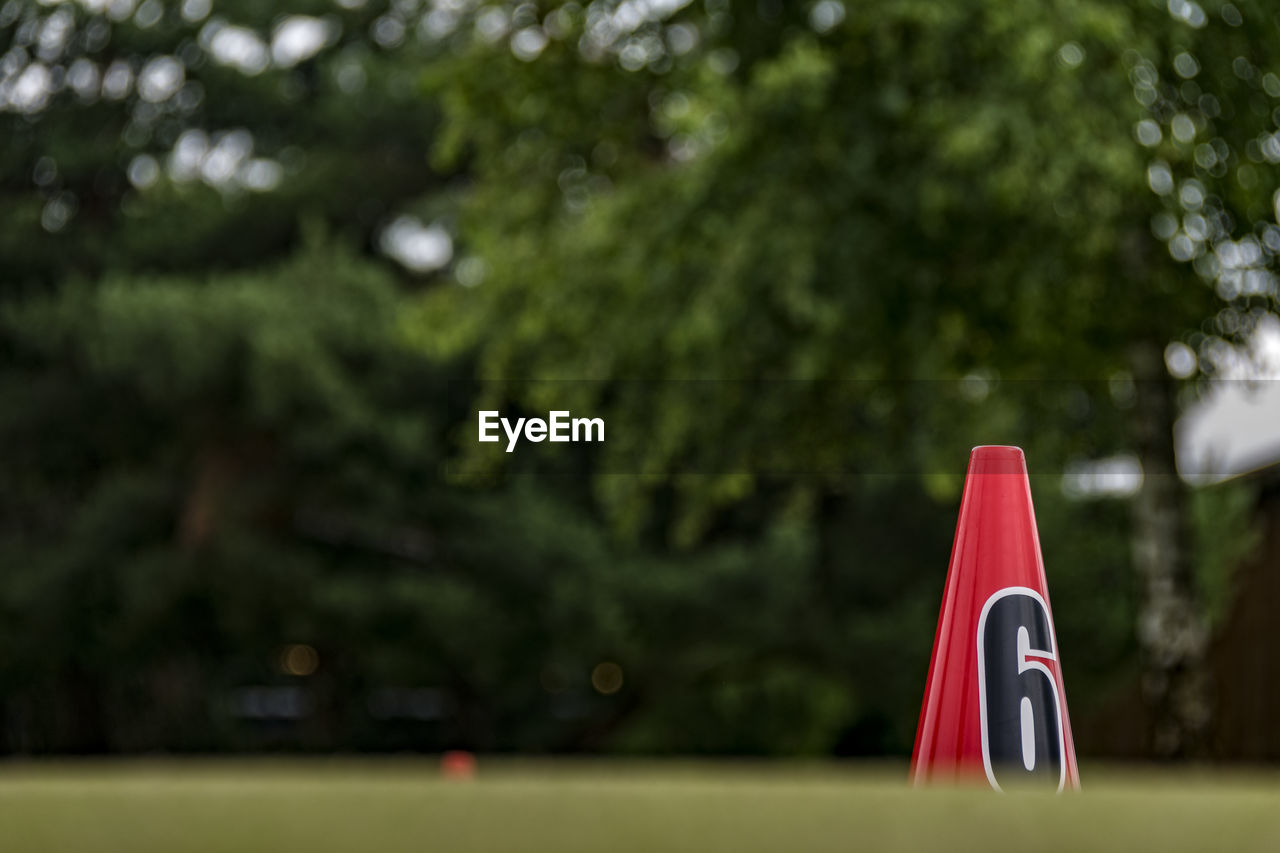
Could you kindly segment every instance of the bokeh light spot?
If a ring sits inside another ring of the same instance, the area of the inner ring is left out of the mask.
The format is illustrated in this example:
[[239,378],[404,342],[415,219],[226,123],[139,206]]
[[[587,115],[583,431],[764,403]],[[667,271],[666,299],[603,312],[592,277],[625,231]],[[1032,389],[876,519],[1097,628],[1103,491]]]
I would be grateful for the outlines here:
[[624,680],[622,668],[617,663],[605,661],[596,665],[591,674],[592,687],[599,693],[606,695],[611,695],[618,692],[622,688]]
[[279,655],[279,665],[281,673],[297,676],[309,676],[317,671],[319,663],[319,657],[315,648],[306,644],[289,644],[282,648]]

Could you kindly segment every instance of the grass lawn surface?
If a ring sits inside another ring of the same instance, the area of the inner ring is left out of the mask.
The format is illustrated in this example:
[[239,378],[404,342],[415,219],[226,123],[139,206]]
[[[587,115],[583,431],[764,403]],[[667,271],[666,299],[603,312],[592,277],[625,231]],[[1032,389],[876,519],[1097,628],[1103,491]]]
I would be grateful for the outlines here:
[[747,763],[519,762],[481,758],[473,781],[444,779],[432,761],[390,760],[73,762],[0,764],[0,851],[104,851],[371,851],[523,851],[565,853],[572,851],[806,851],[1089,851],[1280,851],[1280,774],[1199,772],[1183,769],[1081,770],[1085,788],[1078,794],[998,794],[983,790],[913,790],[905,784],[905,767]]

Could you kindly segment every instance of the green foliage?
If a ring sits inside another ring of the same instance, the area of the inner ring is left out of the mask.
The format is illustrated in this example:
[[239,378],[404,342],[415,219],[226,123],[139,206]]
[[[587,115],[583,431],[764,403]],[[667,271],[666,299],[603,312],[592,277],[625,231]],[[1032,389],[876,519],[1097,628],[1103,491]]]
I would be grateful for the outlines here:
[[[475,181],[459,199],[459,239],[488,271],[480,287],[439,287],[427,293],[415,324],[427,349],[440,355],[479,350],[479,376],[513,383],[507,395],[532,406],[521,379],[600,379],[592,405],[645,436],[642,450],[620,441],[607,448],[605,467],[675,475],[696,457],[706,470],[751,477],[765,471],[917,470],[935,487],[948,458],[995,433],[1040,434],[1028,448],[1057,468],[1072,457],[1125,450],[1124,419],[1104,381],[1068,383],[979,407],[958,401],[951,386],[899,380],[958,379],[968,374],[1010,379],[1099,380],[1127,369],[1134,339],[1166,341],[1187,334],[1217,310],[1213,293],[1184,265],[1158,251],[1149,225],[1166,201],[1146,188],[1147,154],[1133,133],[1147,112],[1133,82],[1164,62],[1163,36],[1185,43],[1184,25],[1165,11],[1071,2],[1046,10],[985,3],[889,2],[847,9],[840,25],[822,34],[800,26],[777,27],[747,47],[723,24],[755,15],[733,3],[691,7],[670,21],[645,23],[634,37],[671,41],[682,26],[702,34],[697,46],[654,67],[628,71],[574,47],[572,37],[553,42],[528,70],[483,41],[444,62],[436,80],[449,133],[435,150],[446,164],[464,156]],[[643,527],[647,487],[636,481],[640,495],[607,481],[597,493],[623,530]],[[685,489],[683,542],[707,524],[706,515],[739,496],[722,487]],[[1204,88],[1232,101],[1254,96],[1218,70],[1205,68]],[[1086,428],[1046,436],[1034,426],[1083,408]],[[741,394],[733,381],[787,380],[776,394]],[[573,35],[592,43],[591,13],[565,12]],[[860,424],[781,443],[802,424]],[[721,379],[690,395],[678,384],[635,380]],[[1251,230],[1245,211],[1214,195],[1235,214],[1233,234]],[[1166,156],[1190,157],[1191,148],[1178,141]],[[1216,177],[1190,166],[1203,189]],[[744,59],[728,69],[725,51]]]
[[[0,240],[6,289],[50,285],[73,274],[93,280],[105,273],[138,270],[184,272],[262,263],[298,241],[301,219],[325,220],[333,233],[358,243],[370,241],[388,216],[444,181],[427,166],[425,154],[438,126],[437,111],[415,94],[416,67],[440,51],[440,45],[411,38],[380,44],[367,35],[386,8],[343,9],[327,2],[218,2],[194,19],[183,9],[200,10],[200,4],[151,4],[157,20],[123,5],[15,0],[0,18],[0,52],[8,48],[5,73],[11,87],[32,68],[64,76],[65,85],[36,97],[12,99],[0,113],[0,197],[5,201]],[[273,65],[270,48],[281,24],[297,16],[309,16],[326,30],[314,56]],[[177,77],[152,78],[147,71],[162,61],[177,61]],[[219,53],[214,42],[230,33],[233,46]],[[207,150],[220,152],[214,161],[199,159]]]
[[[1189,342],[1206,372],[1275,305],[1265,274],[1280,246],[1274,219],[1275,18],[1264,5],[1195,4],[893,0],[847,5],[710,0],[660,12],[616,3],[248,3],[128,5],[11,0],[0,7],[0,432],[0,727],[0,750],[442,749],[844,754],[909,750],[968,446],[1002,440],[1028,448],[1073,708],[1099,709],[1132,667],[1134,610],[1122,502],[1068,502],[1057,478],[1067,461],[1129,450],[1128,346]],[[559,406],[605,416],[612,430],[600,453],[512,458],[472,442],[476,405],[540,411]],[[1247,535],[1240,492],[1201,496],[1203,526],[1198,560],[1214,608]],[[393,266],[388,235],[403,216],[447,231],[451,249],[415,270]],[[297,719],[245,717],[245,689],[287,689],[307,710]],[[290,22],[323,34],[300,59],[271,49]],[[316,673],[290,674],[279,653],[290,642],[315,647]],[[590,678],[602,662],[622,668],[621,688],[605,693]],[[48,72],[47,89],[18,82]]]
[[[27,673],[7,695],[14,706],[34,714],[49,687],[70,678],[84,698],[66,700],[66,722],[54,716],[34,728],[42,733],[25,748],[127,748],[159,742],[190,747],[211,746],[227,685],[269,666],[275,646],[319,629],[306,615],[327,584],[322,567],[339,556],[316,551],[317,544],[352,541],[357,551],[397,553],[382,528],[400,526],[413,500],[434,494],[428,478],[438,446],[431,424],[406,403],[439,379],[398,342],[393,326],[399,296],[385,272],[340,250],[313,248],[277,268],[203,280],[114,278],[7,305],[0,321],[6,352],[6,405],[0,427],[8,445],[24,449],[4,459],[6,480],[19,486],[3,495],[2,543],[6,564],[24,566],[5,587],[13,642],[8,673]],[[147,716],[126,725],[136,703],[149,695],[169,724]]]

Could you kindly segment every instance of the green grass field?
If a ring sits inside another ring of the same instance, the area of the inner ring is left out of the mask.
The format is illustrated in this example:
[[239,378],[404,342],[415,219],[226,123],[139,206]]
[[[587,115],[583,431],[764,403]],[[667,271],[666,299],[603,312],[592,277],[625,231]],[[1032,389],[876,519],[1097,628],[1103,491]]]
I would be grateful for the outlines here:
[[382,761],[57,763],[0,765],[0,851],[102,851],[494,851],[735,851],[1041,851],[1045,850],[1280,851],[1280,774],[1225,774],[1185,771],[1082,771],[1086,787],[1079,795],[998,794],[976,790],[911,790],[904,784],[904,768],[848,765],[519,762],[482,760],[475,781],[444,781],[430,762]]

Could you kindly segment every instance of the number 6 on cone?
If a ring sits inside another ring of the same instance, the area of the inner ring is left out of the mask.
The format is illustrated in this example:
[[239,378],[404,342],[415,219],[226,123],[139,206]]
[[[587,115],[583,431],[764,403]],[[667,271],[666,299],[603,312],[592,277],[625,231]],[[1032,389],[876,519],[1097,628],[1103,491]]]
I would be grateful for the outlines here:
[[998,791],[1011,787],[1079,788],[1079,780],[1056,641],[1023,452],[1017,447],[986,446],[972,450],[912,761],[912,779],[918,784],[941,781],[984,780]]

